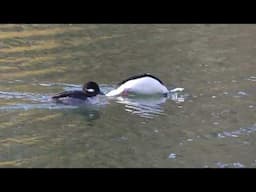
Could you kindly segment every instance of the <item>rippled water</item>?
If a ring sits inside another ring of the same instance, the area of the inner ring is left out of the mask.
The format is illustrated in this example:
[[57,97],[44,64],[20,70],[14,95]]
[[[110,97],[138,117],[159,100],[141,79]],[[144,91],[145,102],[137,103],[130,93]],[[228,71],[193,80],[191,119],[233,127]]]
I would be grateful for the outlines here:
[[[108,25],[41,25],[27,25],[1,24],[0,29],[0,167],[217,167],[222,168],[229,167],[236,168],[256,166],[256,146],[255,96],[256,70],[255,65],[256,25],[172,25],[157,24],[145,25],[122,25],[118,24]],[[50,97],[59,91],[79,89],[84,82],[91,80],[98,82],[105,93],[114,88],[117,83],[129,76],[147,72],[153,74],[160,78],[170,90],[177,87],[185,89],[169,93],[168,98],[125,98],[107,99],[102,96],[100,105],[80,106],[65,105],[52,102]]]

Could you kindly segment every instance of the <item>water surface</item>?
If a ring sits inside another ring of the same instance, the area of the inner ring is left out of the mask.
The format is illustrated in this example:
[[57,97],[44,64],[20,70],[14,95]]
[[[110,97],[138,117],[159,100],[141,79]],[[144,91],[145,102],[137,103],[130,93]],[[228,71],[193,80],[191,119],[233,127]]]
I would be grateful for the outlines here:
[[[111,25],[42,25],[27,25],[1,24],[0,29],[0,167],[172,167],[235,167],[256,167],[256,123],[255,119],[256,47],[256,25],[205,25],[201,24],[179,25],[170,24],[132,25],[115,24]],[[170,94],[168,99],[128,99],[104,100],[100,106],[70,106],[53,103],[49,99],[53,94],[65,90],[79,89],[84,82],[91,80],[98,82],[105,93],[113,89],[118,82],[132,75],[146,72],[154,74],[164,82],[169,89],[180,87],[185,91]]]

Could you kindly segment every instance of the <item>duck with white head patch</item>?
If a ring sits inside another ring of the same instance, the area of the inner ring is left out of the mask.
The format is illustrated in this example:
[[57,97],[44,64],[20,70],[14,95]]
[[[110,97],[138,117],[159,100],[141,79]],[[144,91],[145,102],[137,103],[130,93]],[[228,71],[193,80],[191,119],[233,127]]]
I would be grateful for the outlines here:
[[104,95],[104,93],[102,93],[97,83],[90,81],[83,85],[83,89],[82,90],[78,90],[66,91],[59,93],[52,97],[52,99],[56,100],[58,102],[66,104],[75,104],[90,103],[94,103],[96,100],[97,95]]
[[130,77],[126,79],[119,83],[117,88],[113,90],[106,94],[106,96],[112,97],[119,96],[140,95],[158,95],[167,96],[169,92],[168,90],[162,81],[156,77],[150,74],[146,73],[145,74],[141,74]]

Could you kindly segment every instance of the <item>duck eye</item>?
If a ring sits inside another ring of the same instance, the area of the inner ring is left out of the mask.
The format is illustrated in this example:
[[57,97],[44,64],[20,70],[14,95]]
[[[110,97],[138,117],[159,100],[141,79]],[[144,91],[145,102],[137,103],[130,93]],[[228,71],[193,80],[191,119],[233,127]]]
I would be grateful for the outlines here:
[[95,92],[95,90],[93,89],[87,89],[88,92]]

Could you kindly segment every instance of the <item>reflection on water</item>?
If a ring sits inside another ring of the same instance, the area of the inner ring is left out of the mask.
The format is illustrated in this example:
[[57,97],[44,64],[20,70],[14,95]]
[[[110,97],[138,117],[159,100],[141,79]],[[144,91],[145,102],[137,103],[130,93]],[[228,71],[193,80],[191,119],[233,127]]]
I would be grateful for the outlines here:
[[[105,96],[97,96],[97,103],[86,103],[79,100],[75,103],[74,99],[71,103],[67,102],[57,102],[51,99],[51,94],[44,95],[35,93],[6,92],[0,90],[0,98],[8,100],[15,100],[19,99],[19,101],[38,102],[36,103],[17,103],[9,105],[1,106],[0,110],[18,110],[45,109],[51,109],[49,110],[58,109],[72,109],[76,108],[88,110],[89,109],[95,109],[99,107],[105,105],[110,104],[108,99],[113,100],[118,103],[124,104],[125,108],[125,111],[130,112],[144,118],[153,118],[159,115],[165,115],[162,105],[169,99],[177,103],[181,103],[184,102],[186,95],[180,93],[185,89],[181,88],[171,89],[167,97],[162,96],[150,97],[118,97],[114,99],[108,98]],[[82,86],[73,84],[61,83],[39,83],[40,86],[49,87],[47,88],[54,87],[60,88],[66,91],[73,90],[81,90]],[[106,93],[111,90],[115,86],[111,85],[104,84],[103,86],[100,86],[103,92]],[[93,115],[92,113],[91,117],[98,117],[98,115]],[[34,82],[33,84],[35,87],[36,85]]]
[[238,162],[234,163],[228,163],[230,164],[218,162],[217,165],[219,168],[243,168],[246,166]]
[[125,110],[126,111],[144,118],[153,118],[159,115],[165,115],[164,109],[163,108],[163,104],[169,99],[177,103],[179,103],[184,102],[185,96],[179,93],[180,90],[176,91],[178,92],[172,91],[173,92],[170,91],[169,95],[166,97],[159,96],[151,97],[117,97],[115,102],[119,103],[124,104]]
[[219,133],[216,135],[220,138],[231,137],[236,137],[234,138],[245,135],[249,135],[254,132],[256,132],[256,124],[253,125],[249,127],[243,128],[239,128],[238,130],[232,131],[231,132],[225,131],[221,133]]
[[51,104],[29,104],[20,103],[13,105],[2,106],[1,105],[0,110],[6,111],[7,110],[24,110],[41,109],[63,109],[67,108],[68,109],[73,109],[78,107],[76,106],[68,105],[64,105],[60,106]]
[[33,93],[28,93],[12,92],[8,92],[0,91],[0,98],[3,99],[19,99],[33,101],[41,102],[45,102],[49,100],[49,95],[44,95]]
[[152,118],[159,115],[163,115],[164,114],[164,110],[162,108],[160,104],[161,104],[165,103],[167,99],[165,97],[159,98],[139,98],[141,99],[135,98],[137,99],[131,98],[126,98],[118,97],[117,100],[118,103],[124,104],[125,110],[125,111],[130,112],[133,114],[135,114],[141,117],[150,118]]
[[92,107],[83,107],[75,108],[77,109],[73,110],[73,113],[81,116],[88,124],[88,125],[92,125],[93,121],[94,121],[100,118],[101,117],[100,108],[94,107],[90,106]]
[[[256,25],[206,25],[202,24],[180,25],[169,24],[127,25],[118,24],[108,25],[90,24],[68,25],[21,25],[0,25],[0,167],[219,167],[256,167],[256,139],[255,122],[256,84],[255,63]],[[65,105],[53,102],[50,98],[56,93],[67,90],[81,89],[82,84],[88,81],[95,81],[100,85],[104,94],[114,89],[116,84],[126,77],[141,73],[151,73],[158,77],[169,87],[181,87],[185,89],[172,89],[167,98],[119,98],[102,100],[102,105],[90,106],[79,106]]]

